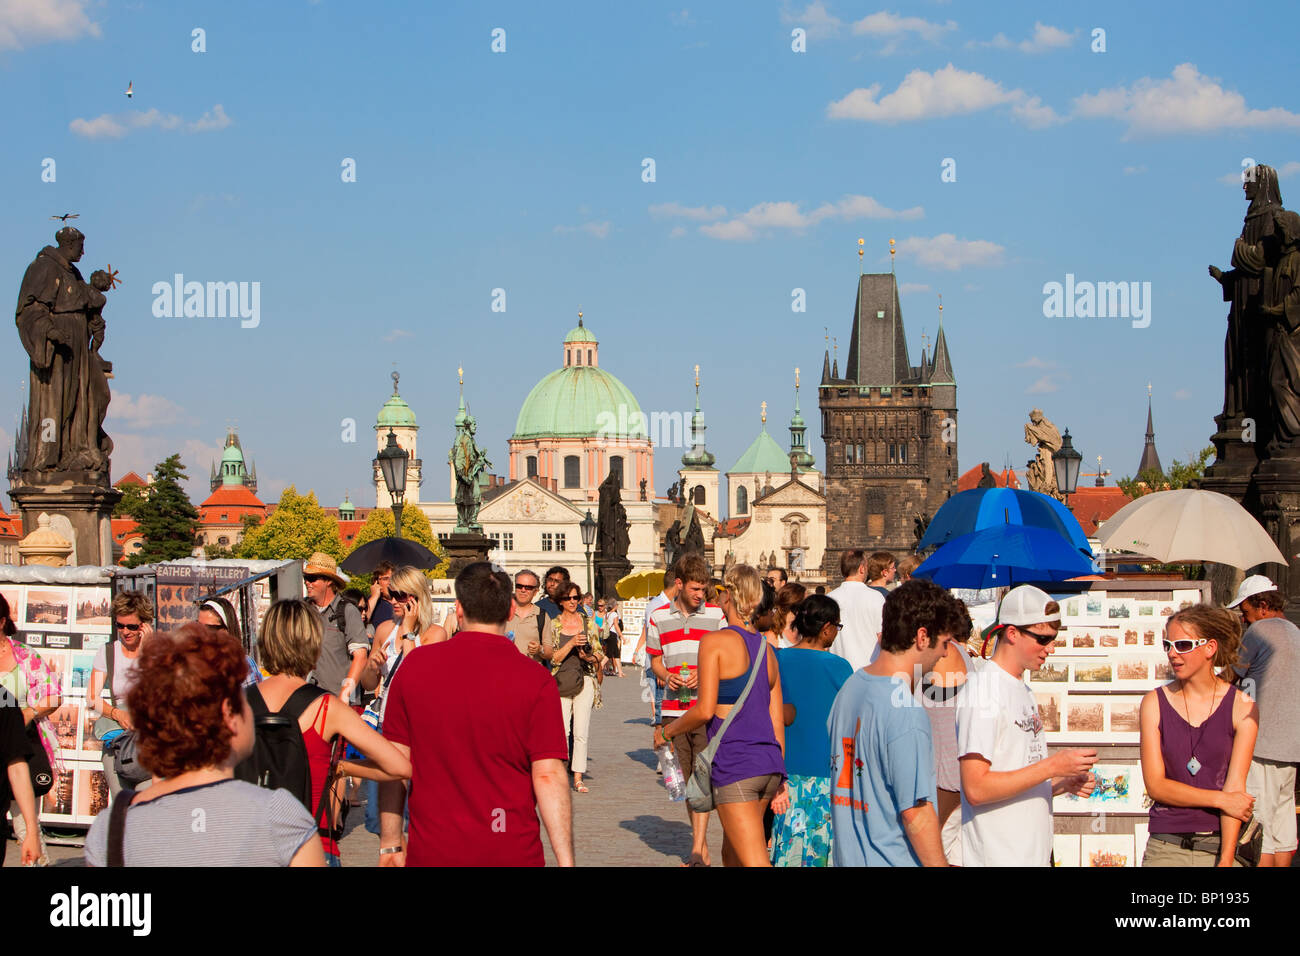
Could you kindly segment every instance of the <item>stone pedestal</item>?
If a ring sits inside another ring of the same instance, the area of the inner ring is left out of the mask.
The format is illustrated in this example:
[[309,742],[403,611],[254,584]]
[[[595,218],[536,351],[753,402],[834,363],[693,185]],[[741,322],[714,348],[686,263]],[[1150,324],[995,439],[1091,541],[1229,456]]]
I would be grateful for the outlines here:
[[74,550],[68,560],[69,565],[110,565],[114,563],[111,524],[112,510],[123,495],[120,491],[96,482],[103,476],[87,472],[67,474],[23,474],[8,494],[22,516],[23,535],[27,535],[37,530],[39,517],[43,513],[50,515],[50,527],[71,541]]
[[626,557],[618,557],[606,558],[597,556],[594,560],[595,591],[593,596],[599,599],[619,599],[616,586],[619,580],[632,572],[633,566]]
[[1300,462],[1281,460],[1268,460],[1261,464],[1252,480],[1242,504],[1262,524],[1288,561],[1288,565],[1266,564],[1255,570],[1270,577],[1286,600],[1285,616],[1294,623],[1300,624],[1300,561],[1295,557],[1300,547],[1300,479]]
[[[1212,439],[1215,449],[1215,462],[1207,468],[1199,487],[1227,495],[1240,502],[1244,499],[1252,475],[1259,463],[1253,425],[1249,430],[1244,426],[1242,417],[1229,419],[1221,414],[1214,417],[1218,429]],[[1251,441],[1245,441],[1242,437],[1249,437]]]
[[466,566],[479,561],[486,561],[492,548],[492,541],[481,533],[465,533],[457,532],[440,542],[444,551],[448,556],[450,562],[447,572],[447,578],[454,579]]

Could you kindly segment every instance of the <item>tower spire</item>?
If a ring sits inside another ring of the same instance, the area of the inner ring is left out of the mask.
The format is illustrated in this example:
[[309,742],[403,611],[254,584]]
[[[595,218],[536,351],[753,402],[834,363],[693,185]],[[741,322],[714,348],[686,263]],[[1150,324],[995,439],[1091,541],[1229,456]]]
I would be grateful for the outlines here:
[[1153,424],[1152,401],[1152,386],[1149,382],[1147,386],[1148,394],[1148,416],[1143,450],[1138,470],[1135,477],[1150,469],[1154,469],[1163,473],[1161,464],[1155,444],[1155,438]]
[[805,437],[806,424],[801,414],[799,400],[800,378],[800,369],[796,366],[795,373],[795,403],[794,412],[789,427],[791,439],[790,456],[792,467],[801,472],[810,469],[814,463],[814,457],[806,450]]
[[716,457],[707,450],[705,439],[706,427],[700,405],[700,367],[697,363],[694,367],[695,409],[691,421],[691,447],[681,460],[684,467],[699,469],[708,469],[713,467]]

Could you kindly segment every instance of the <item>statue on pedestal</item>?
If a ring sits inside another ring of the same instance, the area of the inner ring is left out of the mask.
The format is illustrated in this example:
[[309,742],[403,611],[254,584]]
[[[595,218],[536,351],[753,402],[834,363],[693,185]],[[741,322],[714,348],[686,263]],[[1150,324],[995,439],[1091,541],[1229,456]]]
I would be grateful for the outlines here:
[[454,468],[456,483],[455,502],[457,510],[457,523],[454,529],[455,534],[481,534],[482,528],[478,521],[478,515],[482,500],[480,478],[492,466],[485,453],[475,442],[476,423],[465,407],[462,398],[461,407],[455,419],[456,437],[449,455],[449,462]]
[[1030,461],[1027,468],[1027,479],[1030,490],[1043,493],[1062,500],[1056,481],[1052,455],[1062,447],[1060,432],[1050,420],[1046,419],[1042,410],[1036,408],[1030,412],[1030,422],[1025,425],[1024,433],[1026,442],[1037,449],[1036,458]]

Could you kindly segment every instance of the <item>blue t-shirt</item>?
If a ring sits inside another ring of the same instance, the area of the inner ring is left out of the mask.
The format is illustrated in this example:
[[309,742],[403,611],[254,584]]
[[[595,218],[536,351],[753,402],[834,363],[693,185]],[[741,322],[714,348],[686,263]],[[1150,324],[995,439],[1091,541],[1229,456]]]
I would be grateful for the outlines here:
[[835,866],[917,866],[921,865],[904,831],[901,813],[923,802],[937,803],[931,726],[926,712],[903,682],[858,670],[844,683],[832,706],[827,726],[832,750],[832,800],[833,860]]
[[776,650],[783,702],[795,706],[795,722],[785,728],[785,763],[787,773],[802,776],[829,777],[830,771],[827,756],[827,719],[836,696],[843,684],[853,674],[853,668],[845,659],[833,654],[805,648],[788,648]]

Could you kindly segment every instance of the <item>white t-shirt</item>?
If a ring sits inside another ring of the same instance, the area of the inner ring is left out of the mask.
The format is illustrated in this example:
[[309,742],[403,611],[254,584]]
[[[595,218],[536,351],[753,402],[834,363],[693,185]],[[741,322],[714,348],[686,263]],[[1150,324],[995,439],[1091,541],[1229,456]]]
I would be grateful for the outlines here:
[[839,604],[841,619],[844,626],[830,648],[830,652],[847,660],[855,671],[873,662],[877,658],[885,597],[861,581],[846,581],[828,595]]
[[[1047,757],[1047,745],[1035,698],[1023,680],[1007,673],[1003,668],[991,662],[969,674],[964,688],[957,698],[957,719],[958,757],[976,754],[990,761],[992,772],[1015,771]],[[1052,847],[1052,784],[1049,780],[1006,800],[973,807],[962,792],[962,858],[964,866],[1048,866]]]

